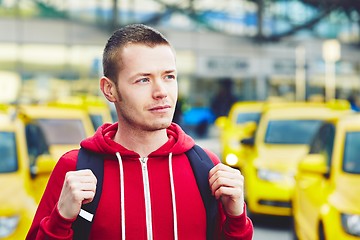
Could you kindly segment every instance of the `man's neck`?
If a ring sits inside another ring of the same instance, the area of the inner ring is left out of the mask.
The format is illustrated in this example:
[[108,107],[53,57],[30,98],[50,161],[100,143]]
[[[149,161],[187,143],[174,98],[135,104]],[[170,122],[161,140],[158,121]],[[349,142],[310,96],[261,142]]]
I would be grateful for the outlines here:
[[118,143],[124,147],[137,153],[142,157],[146,157],[152,152],[156,150],[168,141],[168,137],[167,134],[166,129],[159,130],[155,131],[149,131],[137,130],[126,128],[121,128],[119,127],[114,137],[114,141]]

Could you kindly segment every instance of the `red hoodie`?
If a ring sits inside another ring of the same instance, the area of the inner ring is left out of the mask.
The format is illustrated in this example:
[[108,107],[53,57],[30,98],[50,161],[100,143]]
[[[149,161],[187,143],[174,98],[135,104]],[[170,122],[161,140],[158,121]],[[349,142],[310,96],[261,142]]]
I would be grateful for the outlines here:
[[[140,240],[148,238],[147,224],[152,230],[153,239],[163,239],[167,240],[174,239],[174,233],[181,240],[197,240],[206,239],[206,213],[191,166],[185,154],[195,144],[193,139],[184,133],[178,125],[173,124],[167,129],[168,141],[158,149],[150,154],[147,161],[148,187],[150,195],[144,194],[143,171],[145,165],[140,162],[140,157],[137,153],[127,149],[112,140],[117,130],[117,123],[111,125],[105,124],[97,130],[94,136],[81,142],[81,146],[94,152],[104,154],[104,174],[102,194],[92,226],[90,239],[121,239],[122,233],[122,219],[124,222],[126,239]],[[72,150],[61,157],[53,171],[27,236],[26,240],[41,239],[72,239],[72,233],[71,225],[75,219],[64,219],[59,213],[56,206],[59,198],[66,172],[75,170],[78,150]],[[216,239],[238,239],[251,240],[253,233],[253,226],[245,211],[241,216],[236,217],[226,216],[219,202],[219,218]],[[219,163],[217,156],[207,150],[209,156],[215,164]],[[150,219],[146,225],[146,212],[152,212]],[[121,211],[121,193],[124,198],[124,211]],[[146,207],[145,200],[148,196],[151,204]],[[121,180],[124,185],[122,193],[120,190]],[[123,181],[120,177],[121,167],[123,171]],[[172,184],[175,190],[173,194],[171,190]]]

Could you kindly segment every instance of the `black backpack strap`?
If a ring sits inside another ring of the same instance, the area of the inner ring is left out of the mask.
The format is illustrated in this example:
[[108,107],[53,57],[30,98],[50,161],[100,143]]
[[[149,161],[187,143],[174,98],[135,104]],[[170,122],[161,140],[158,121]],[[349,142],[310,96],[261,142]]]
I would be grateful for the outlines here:
[[195,146],[188,151],[187,150],[186,154],[189,160],[196,179],[199,190],[206,210],[207,228],[207,239],[209,240],[215,238],[215,233],[217,216],[218,212],[218,207],[216,198],[212,195],[209,184],[208,180],[208,176],[209,172],[214,166],[214,164],[210,158],[204,150],[198,145],[193,145]]
[[78,170],[85,169],[89,169],[93,172],[97,179],[96,192],[93,201],[87,204],[82,205],[80,213],[75,221],[72,225],[72,228],[74,232],[73,239],[76,240],[85,240],[89,239],[91,228],[95,214],[100,198],[102,190],[103,177],[104,173],[104,164],[103,157],[100,155],[86,150],[82,148],[80,148],[78,155],[77,163],[76,168]]

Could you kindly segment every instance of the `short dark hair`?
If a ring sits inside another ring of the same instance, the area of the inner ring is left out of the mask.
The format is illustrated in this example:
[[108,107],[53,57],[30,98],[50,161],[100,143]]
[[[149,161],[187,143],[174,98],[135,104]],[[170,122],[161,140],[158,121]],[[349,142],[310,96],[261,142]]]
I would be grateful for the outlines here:
[[158,31],[150,27],[143,24],[130,24],[119,29],[114,32],[109,39],[104,49],[103,56],[103,67],[104,75],[115,83],[117,83],[117,76],[121,68],[121,58],[120,53],[123,48],[130,44],[141,44],[146,45],[150,47],[154,47],[158,45],[167,45],[171,46],[168,40]]

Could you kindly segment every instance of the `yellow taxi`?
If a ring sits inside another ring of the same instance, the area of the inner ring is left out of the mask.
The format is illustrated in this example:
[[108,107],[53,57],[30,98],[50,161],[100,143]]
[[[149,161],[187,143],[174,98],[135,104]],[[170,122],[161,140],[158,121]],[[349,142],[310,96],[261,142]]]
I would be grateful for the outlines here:
[[[37,205],[44,190],[49,176],[56,162],[52,159],[48,153],[48,149],[40,132],[36,132],[36,126],[31,129],[27,128],[22,120],[17,117],[15,109],[11,107],[2,105],[0,108],[0,183],[1,187],[0,196],[0,239],[24,239],[29,228],[36,210]],[[37,140],[34,142],[28,142],[33,138]]]
[[54,106],[68,108],[74,108],[81,109],[87,111],[90,117],[92,123],[95,130],[104,123],[110,123],[114,122],[112,110],[110,106],[105,99],[99,96],[91,95],[78,95],[76,96],[70,96],[64,97],[48,103],[49,106]]
[[263,102],[236,102],[231,108],[229,112],[228,116],[222,116],[216,119],[215,124],[220,130],[221,156],[222,162],[230,166],[235,167],[241,169],[244,164],[243,160],[244,160],[247,153],[246,149],[244,149],[240,142],[243,138],[247,138],[252,137],[253,134],[259,121],[264,104]]
[[297,102],[295,103],[285,103],[269,105],[263,112],[254,138],[243,139],[242,144],[253,147],[252,153],[245,159],[246,163],[242,172],[245,178],[245,196],[247,203],[248,210],[250,214],[262,214],[284,216],[291,216],[291,200],[294,184],[294,176],[299,159],[308,152],[311,140],[323,121],[332,117],[350,112],[349,108],[337,110],[322,103]]
[[[72,149],[79,148],[79,143],[85,138],[93,135],[95,131],[94,127],[87,112],[81,109],[59,106],[35,105],[21,105],[19,108],[19,113],[23,120],[27,126],[36,125],[40,127],[45,137],[46,141],[49,146],[49,150],[54,159],[58,159],[66,152]],[[35,137],[32,141],[36,141]]]
[[324,240],[360,240],[360,114],[348,115],[324,123],[317,132],[310,146],[309,153],[302,158],[298,166],[294,191],[293,202],[294,236],[302,240],[311,240],[315,239]]

